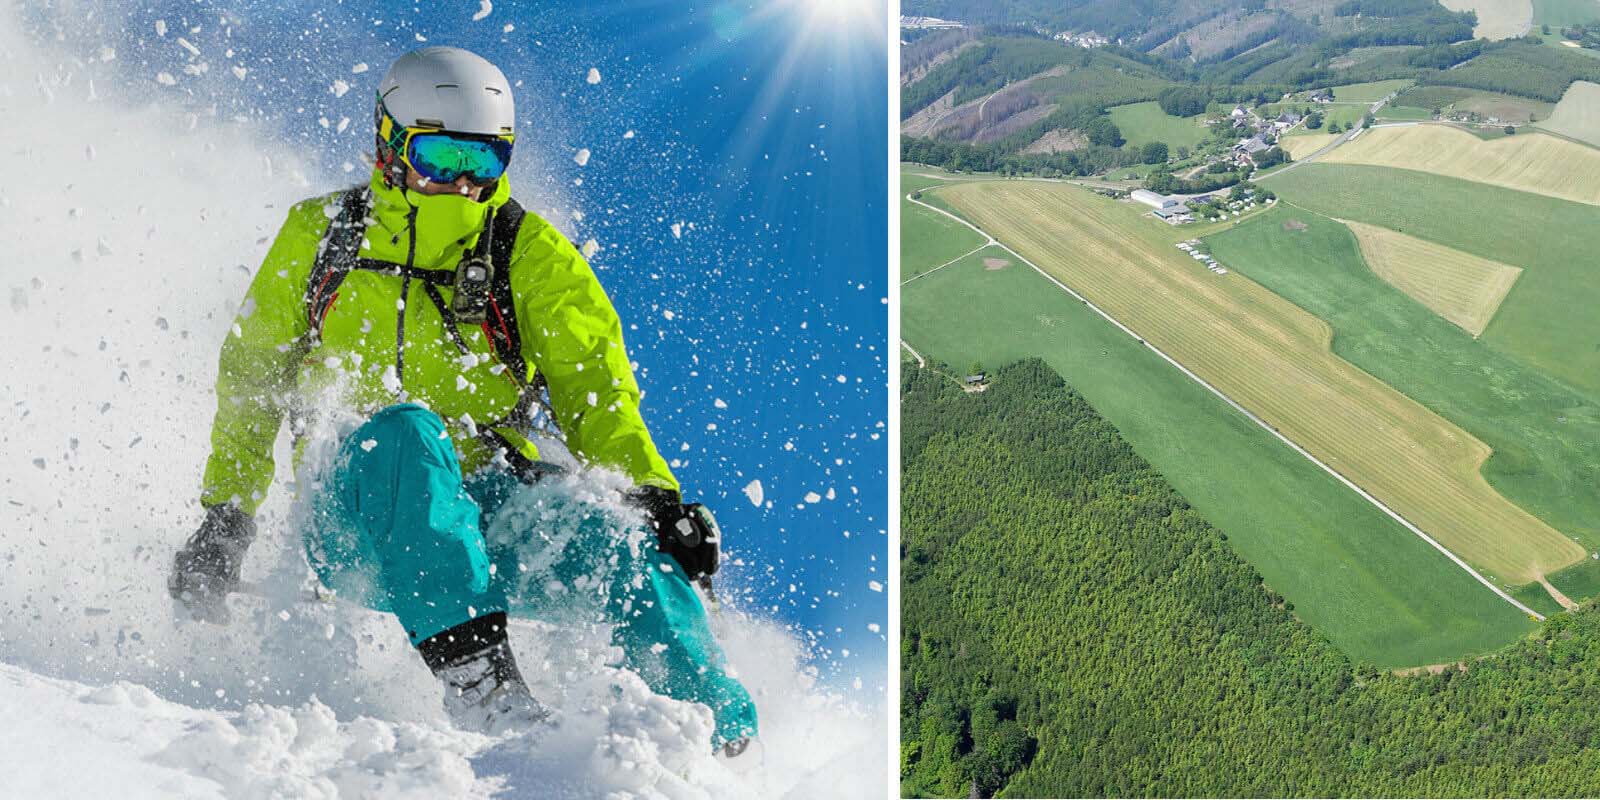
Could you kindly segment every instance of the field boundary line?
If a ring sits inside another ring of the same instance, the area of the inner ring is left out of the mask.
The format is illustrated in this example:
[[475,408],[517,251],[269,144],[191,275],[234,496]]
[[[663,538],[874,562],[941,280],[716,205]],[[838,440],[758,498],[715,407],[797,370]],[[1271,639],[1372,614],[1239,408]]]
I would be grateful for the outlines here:
[[1435,539],[1393,509],[1299,445],[1259,417],[1108,313],[1007,245],[963,218],[906,195],[909,201],[944,215],[970,228],[1033,269],[1042,276],[1134,339],[1277,439],[1323,470],[1438,551],[1499,597],[1536,620],[1545,621],[1545,616],[1527,606],[1496,585]]
[[913,276],[902,281],[900,285],[903,286],[911,282],[940,270],[981,251],[989,247],[997,245],[997,241],[991,238],[989,241],[970,251],[958,257],[925,272]]

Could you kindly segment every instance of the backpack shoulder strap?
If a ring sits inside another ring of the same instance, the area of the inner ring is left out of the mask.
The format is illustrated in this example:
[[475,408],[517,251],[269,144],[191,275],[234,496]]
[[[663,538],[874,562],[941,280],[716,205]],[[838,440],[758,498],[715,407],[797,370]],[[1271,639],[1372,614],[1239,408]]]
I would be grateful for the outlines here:
[[360,245],[370,202],[368,189],[356,187],[342,192],[340,200],[341,208],[339,214],[333,219],[320,242],[307,285],[304,300],[308,326],[313,341],[319,338],[323,322],[342,282],[358,259]]
[[495,213],[493,237],[490,243],[490,258],[494,267],[490,290],[490,306],[485,324],[498,359],[514,372],[518,384],[528,384],[527,366],[522,354],[520,334],[516,318],[516,306],[510,275],[514,245],[525,215],[524,211],[516,199],[509,199]]

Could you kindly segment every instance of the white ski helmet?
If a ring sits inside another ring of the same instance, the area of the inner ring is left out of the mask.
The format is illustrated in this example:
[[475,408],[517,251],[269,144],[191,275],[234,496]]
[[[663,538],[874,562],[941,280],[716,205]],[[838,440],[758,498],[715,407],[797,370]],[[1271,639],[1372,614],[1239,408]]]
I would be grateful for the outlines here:
[[384,110],[401,127],[433,127],[452,132],[496,136],[514,133],[514,104],[511,86],[501,70],[487,60],[467,50],[452,47],[434,46],[413,51],[396,60],[380,82],[378,90],[378,122],[381,129]]

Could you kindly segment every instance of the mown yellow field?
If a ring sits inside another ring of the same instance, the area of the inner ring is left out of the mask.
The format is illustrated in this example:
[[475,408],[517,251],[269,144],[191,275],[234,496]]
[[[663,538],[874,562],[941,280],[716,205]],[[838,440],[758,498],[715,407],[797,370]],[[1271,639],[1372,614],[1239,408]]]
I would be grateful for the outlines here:
[[1417,170],[1590,204],[1600,204],[1600,150],[1541,133],[1528,132],[1493,140],[1483,140],[1467,132],[1442,125],[1422,124],[1412,126],[1370,129],[1358,138],[1330,152],[1317,163],[1365,164]]
[[1510,584],[1523,584],[1585,557],[1584,549],[1497,494],[1478,472],[1490,449],[1475,438],[1330,352],[1331,332],[1327,324],[1235,272],[1218,277],[1172,246],[1193,233],[1140,218],[1141,208],[1064,185],[1014,181],[966,183],[934,190],[961,213],[1051,273],[1422,528],[1464,558]]
[[1444,318],[1476,336],[1480,336],[1522,271],[1518,268],[1369,224],[1341,220],[1355,234],[1365,261],[1376,274]]
[[1329,144],[1340,135],[1315,133],[1285,136],[1279,140],[1279,144],[1292,160],[1299,160]]
[[1531,25],[1533,14],[1532,0],[1440,0],[1441,4],[1452,11],[1474,11],[1477,15],[1477,24],[1474,29],[1474,38],[1496,40],[1519,37],[1527,33]]
[[1538,127],[1544,128],[1600,147],[1600,84],[1584,81],[1579,81],[1571,84],[1549,118],[1538,123]]

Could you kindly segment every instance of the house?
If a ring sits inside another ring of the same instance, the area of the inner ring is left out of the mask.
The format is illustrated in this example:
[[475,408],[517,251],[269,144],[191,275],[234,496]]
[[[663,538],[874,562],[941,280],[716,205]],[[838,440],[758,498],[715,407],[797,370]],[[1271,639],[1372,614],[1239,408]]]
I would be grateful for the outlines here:
[[976,386],[984,384],[987,379],[986,373],[981,372],[971,375],[965,376],[964,381],[968,386]]
[[1298,113],[1286,110],[1277,117],[1276,121],[1280,123],[1284,123],[1291,126],[1299,122],[1301,117]]
[[1230,113],[1231,117],[1237,120],[1247,116],[1247,112],[1242,107],[1236,106]]
[[1328,103],[1333,101],[1334,97],[1331,89],[1318,89],[1311,94],[1309,99],[1313,102],[1318,103]]
[[1130,199],[1145,204],[1157,209],[1167,208],[1178,204],[1177,200],[1145,189],[1135,189],[1130,194]]

